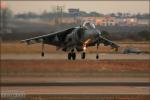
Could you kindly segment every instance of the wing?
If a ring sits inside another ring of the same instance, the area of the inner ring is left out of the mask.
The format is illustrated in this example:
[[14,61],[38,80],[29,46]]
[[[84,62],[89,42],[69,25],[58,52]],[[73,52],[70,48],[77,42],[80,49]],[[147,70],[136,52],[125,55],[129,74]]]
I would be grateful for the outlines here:
[[105,46],[109,46],[108,45],[115,49],[117,51],[118,51],[119,45],[118,45],[110,40],[105,38],[101,36],[100,36],[98,40],[99,43],[103,43]]
[[63,43],[65,39],[67,34],[71,33],[75,28],[70,28],[65,30],[64,30],[52,33],[44,35],[31,38],[20,41],[22,42],[26,42],[27,44],[31,44],[38,43],[42,42],[46,44],[50,44],[58,46],[62,44]]
[[108,46],[108,45],[115,49],[115,51],[118,51],[118,49],[120,46],[110,40],[105,38],[101,36],[98,37],[98,38],[93,41],[93,42],[88,45],[91,46],[95,46],[95,44],[99,44],[102,43],[106,46]]

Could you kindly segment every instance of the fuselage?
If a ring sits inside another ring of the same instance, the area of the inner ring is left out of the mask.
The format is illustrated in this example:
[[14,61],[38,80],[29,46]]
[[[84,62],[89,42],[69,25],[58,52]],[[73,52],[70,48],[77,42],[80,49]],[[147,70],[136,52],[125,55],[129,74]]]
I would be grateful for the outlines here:
[[[49,43],[49,40],[46,41],[48,41],[47,44],[51,43],[49,44],[51,45],[56,45],[59,47],[57,48],[62,48],[63,51],[69,51],[73,49],[76,49],[77,51],[81,51],[85,50],[83,48],[87,47],[91,44],[95,42],[99,36],[100,35],[100,31],[99,31],[95,28],[94,24],[90,23],[86,22],[88,23],[84,23],[82,26],[78,27],[75,27],[71,32],[66,35],[64,39],[61,39],[63,38],[57,36],[57,35],[51,38]],[[60,39],[64,40],[63,41],[63,42],[60,43]]]
[[91,40],[95,40],[99,35],[99,34],[96,29],[86,29],[83,34],[84,34],[83,42],[89,40],[90,39]]
[[79,51],[83,51],[84,46],[89,46],[87,45],[93,42],[97,39],[100,34],[100,32],[94,28],[89,28],[91,29],[84,27],[78,27],[74,29],[71,34],[68,34],[66,38],[65,43],[67,51],[68,51],[73,48],[75,48]]

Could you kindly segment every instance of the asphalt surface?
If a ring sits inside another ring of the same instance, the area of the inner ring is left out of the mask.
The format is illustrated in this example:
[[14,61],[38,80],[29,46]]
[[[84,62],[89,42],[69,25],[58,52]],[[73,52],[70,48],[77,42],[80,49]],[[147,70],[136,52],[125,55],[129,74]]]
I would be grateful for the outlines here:
[[17,77],[14,76],[10,77],[1,77],[1,83],[43,83],[41,82],[45,83],[58,82],[150,82],[150,78],[148,77],[28,77],[30,76],[26,77],[28,76],[24,77]]
[[15,92],[19,93],[32,94],[60,94],[60,95],[65,94],[87,94],[85,95],[92,94],[112,94],[117,95],[122,94],[126,95],[128,94],[132,95],[130,94],[143,95],[149,95],[150,91],[149,89],[150,89],[149,87],[139,87],[133,86],[135,87],[127,86],[28,86],[24,87],[20,86],[13,87],[13,86],[11,87],[1,87],[1,93],[6,93],[10,94]]
[[[87,95],[94,94],[103,94],[120,95],[118,94],[127,95],[127,94],[134,95],[149,95],[150,91],[150,85],[149,78],[144,78],[146,77],[140,78],[133,78],[129,77],[123,78],[113,78],[109,77],[95,78],[77,78],[48,78],[48,77],[42,80],[42,78],[32,78],[31,76],[31,79],[28,77],[21,78],[23,79],[16,77],[17,78],[9,77],[13,79],[11,80],[10,80],[5,77],[6,78],[2,78],[1,91],[2,93],[6,93],[11,94],[13,91],[21,93],[30,94],[52,94],[50,95],[57,94],[61,95],[72,94],[70,95],[75,94],[73,95],[79,94],[83,94]],[[29,80],[33,80],[34,81],[29,81]],[[23,81],[21,80],[26,79]]]
[[[55,59],[53,60],[62,59],[67,59],[67,54],[65,53],[45,53],[45,56],[43,57],[41,57],[41,54],[3,54],[1,55],[1,59],[7,59],[22,60],[31,60],[35,59],[33,60],[40,59],[51,59],[49,60]],[[150,58],[150,54],[110,54],[100,53],[99,56],[99,60],[149,60]],[[89,60],[95,60],[96,58],[96,54],[94,53],[87,53],[86,55],[86,59]],[[77,54],[77,60],[80,60],[81,59],[81,55],[79,54]]]
[[14,86],[12,87],[19,86],[33,86],[31,87],[38,86],[142,86],[146,87],[150,86],[150,83],[148,82],[57,82],[45,83],[41,82],[43,83],[1,83],[1,86]]

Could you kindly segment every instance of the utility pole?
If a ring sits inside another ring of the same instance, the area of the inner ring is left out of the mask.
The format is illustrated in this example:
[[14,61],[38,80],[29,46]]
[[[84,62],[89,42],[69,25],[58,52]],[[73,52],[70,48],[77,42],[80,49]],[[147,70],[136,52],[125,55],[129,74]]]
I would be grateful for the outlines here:
[[8,21],[7,16],[7,9],[0,9],[0,11],[1,17],[0,15],[1,19],[0,17],[1,24],[0,22],[1,26],[0,29],[1,27],[0,32],[5,33],[7,32],[7,19]]
[[7,22],[6,13],[6,9],[3,10],[2,19],[3,17],[2,22],[2,26],[3,24],[2,28],[4,33],[8,32],[7,31]]
[[[61,24],[63,23],[63,14],[64,6],[58,6],[58,4],[56,10],[58,23],[62,23]],[[59,15],[60,13],[60,17]],[[59,20],[58,18],[59,16]]]
[[0,22],[1,20],[0,25],[1,23],[0,29],[1,27],[0,32],[5,33],[6,31],[5,27],[6,29],[6,23],[5,25],[6,19],[6,12],[7,6],[5,2],[0,2]]

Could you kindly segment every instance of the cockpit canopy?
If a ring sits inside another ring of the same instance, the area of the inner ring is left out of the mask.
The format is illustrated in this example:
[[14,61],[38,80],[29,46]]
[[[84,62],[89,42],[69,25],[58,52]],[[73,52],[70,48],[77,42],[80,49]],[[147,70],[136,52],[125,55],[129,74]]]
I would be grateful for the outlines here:
[[90,21],[86,21],[83,23],[83,27],[85,27],[87,29],[95,29],[95,25],[91,22]]

